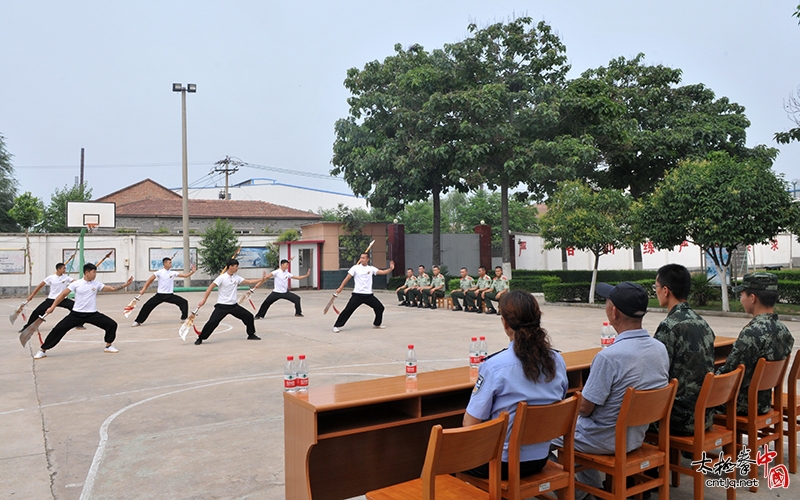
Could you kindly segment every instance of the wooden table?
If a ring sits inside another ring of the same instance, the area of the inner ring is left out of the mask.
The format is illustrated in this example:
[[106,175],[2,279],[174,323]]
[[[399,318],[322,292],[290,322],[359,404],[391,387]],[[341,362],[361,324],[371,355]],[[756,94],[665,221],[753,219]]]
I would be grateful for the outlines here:
[[[362,495],[368,491],[419,477],[423,464],[431,427],[436,424],[451,427],[459,427],[478,373],[476,368],[461,367],[452,369],[420,373],[416,381],[401,376],[311,388],[307,393],[284,393],[285,477],[286,498],[292,500],[337,500]],[[600,348],[562,353],[568,369],[569,391],[580,390],[585,382],[592,360]],[[717,337],[715,344],[715,363],[722,364],[736,338]]]

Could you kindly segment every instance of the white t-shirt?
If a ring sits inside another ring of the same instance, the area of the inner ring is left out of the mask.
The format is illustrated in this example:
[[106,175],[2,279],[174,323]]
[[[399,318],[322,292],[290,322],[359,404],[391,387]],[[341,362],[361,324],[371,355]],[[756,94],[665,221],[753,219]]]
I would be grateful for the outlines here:
[[179,274],[177,271],[169,270],[162,268],[155,272],[154,275],[158,282],[158,286],[157,293],[164,294],[172,294],[174,287],[174,278]]
[[284,271],[280,269],[276,269],[271,273],[274,278],[274,292],[280,293],[284,293],[288,292],[289,284],[290,278],[291,280],[292,273],[288,271]]
[[237,303],[237,290],[240,283],[244,281],[244,278],[236,274],[232,276],[225,272],[214,280],[214,282],[218,287],[218,293],[217,304],[229,305],[233,305]]
[[57,298],[60,294],[74,279],[65,274],[60,276],[54,274],[47,277],[42,281],[49,286],[49,290],[48,299],[53,299]]
[[365,266],[358,264],[350,268],[348,272],[354,279],[355,284],[353,293],[362,294],[372,294],[372,276],[377,274],[378,268],[371,266]]
[[75,293],[74,306],[72,310],[76,312],[88,313],[97,312],[96,301],[96,295],[106,285],[98,280],[88,281],[81,279],[72,282],[67,286],[71,291]]

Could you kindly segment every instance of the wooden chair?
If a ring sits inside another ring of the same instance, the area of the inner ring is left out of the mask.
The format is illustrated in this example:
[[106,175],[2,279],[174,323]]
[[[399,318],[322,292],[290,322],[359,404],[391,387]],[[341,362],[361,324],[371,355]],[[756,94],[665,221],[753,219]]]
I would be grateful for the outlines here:
[[[508,481],[501,481],[501,494],[504,499],[519,500],[556,491],[558,498],[562,500],[574,498],[574,438],[576,423],[579,412],[581,397],[579,392],[569,398],[549,405],[537,406],[529,406],[524,402],[518,403],[509,442],[508,463]],[[520,448],[525,445],[546,442],[564,436],[564,447],[559,453],[559,463],[548,461],[542,470],[530,476],[520,477]],[[456,476],[487,491],[488,483],[485,479],[477,478],[463,473]]]
[[[671,411],[678,382],[673,378],[665,388],[652,390],[639,390],[629,387],[626,391],[617,421],[615,443],[615,453],[611,455],[602,455],[575,451],[575,465],[598,470],[611,477],[611,490],[607,491],[576,481],[576,488],[607,500],[622,500],[654,488],[658,487],[659,500],[669,500],[669,478],[669,424]],[[658,445],[643,443],[640,448],[626,453],[628,427],[647,425],[657,421],[659,426]],[[659,473],[657,478],[652,478],[643,474],[649,469],[658,469]],[[633,477],[636,484],[627,487],[627,477]]]
[[[756,457],[762,446],[774,442],[777,455],[777,463],[783,464],[783,433],[782,396],[783,382],[789,358],[778,361],[770,361],[760,358],[756,364],[748,391],[748,415],[736,415],[737,452],[742,449],[742,438],[745,433],[748,437],[747,445],[754,465]],[[764,415],[758,415],[758,391],[772,390],[772,408]],[[750,466],[749,477],[753,479],[758,479],[760,466]],[[715,422],[721,422],[727,419],[727,415],[715,415]],[[757,492],[758,486],[752,486],[749,491]]]
[[[692,454],[692,461],[700,461],[704,452],[708,453],[721,447],[725,455],[736,461],[736,422],[734,418],[739,390],[745,369],[744,365],[740,365],[732,372],[715,376],[712,372],[707,373],[696,402],[694,415],[695,429],[693,436],[670,436],[670,468],[672,472],[673,486],[678,487],[680,483],[679,473],[692,476],[694,480],[694,500],[703,500],[706,476],[694,467],[680,465],[681,452],[688,452]],[[709,430],[705,429],[707,410],[725,404],[728,417],[723,425],[714,424]],[[736,488],[726,488],[727,500],[736,500]],[[736,471],[732,470],[727,476],[732,480],[736,480]],[[655,438],[654,434],[648,433],[648,440]]]
[[[436,425],[432,428],[421,478],[366,493],[367,500],[413,499],[436,500],[500,499],[500,483],[502,450],[505,440],[508,421],[508,413],[503,411],[498,418],[472,426],[443,430],[442,425]],[[449,475],[480,466],[489,462],[489,493]]]
[[798,400],[797,383],[800,378],[800,356],[795,355],[787,380],[787,393],[783,395],[783,401],[782,408],[783,418],[787,425],[784,431],[788,436],[789,470],[792,474],[797,473],[797,437],[800,430],[800,400]]

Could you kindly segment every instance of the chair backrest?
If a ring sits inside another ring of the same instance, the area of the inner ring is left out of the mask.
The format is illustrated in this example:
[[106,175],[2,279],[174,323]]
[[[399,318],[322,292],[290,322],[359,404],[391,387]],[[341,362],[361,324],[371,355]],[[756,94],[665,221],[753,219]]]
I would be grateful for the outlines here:
[[776,361],[768,361],[764,358],[759,358],[753,373],[750,386],[748,390],[748,414],[753,415],[758,415],[758,391],[773,390],[773,408],[776,404],[780,409],[784,377],[788,364],[788,358]]
[[[741,364],[734,370],[727,373],[716,375],[712,372],[707,373],[700,391],[695,408],[695,423],[700,422],[705,423],[707,409],[714,408],[721,405],[726,405],[727,422],[726,426],[730,428],[734,425],[736,412],[736,405],[741,384],[745,369],[745,365]],[[696,430],[704,429],[704,426],[695,425]]]
[[659,437],[668,436],[669,432],[669,417],[671,413],[678,382],[676,379],[672,379],[664,388],[649,390],[637,390],[631,387],[626,390],[617,423],[615,449],[623,454],[627,448],[627,428],[645,425],[659,421]]
[[547,405],[537,406],[530,406],[525,402],[518,403],[509,443],[509,455],[521,446],[549,441],[562,436],[573,437],[582,397],[579,391],[572,396],[562,401]]
[[[442,425],[436,425],[432,428],[425,460],[422,471],[423,499],[434,499],[435,476],[442,474],[450,474],[474,468],[489,463],[490,475],[490,499],[499,497],[500,481],[500,464],[508,421],[508,413],[503,411],[498,418],[472,426],[442,430]],[[494,497],[492,496],[492,489],[496,490]]]
[[800,355],[796,354],[790,369],[787,381],[787,400],[789,407],[797,407],[798,403],[797,398],[797,383],[800,378]]

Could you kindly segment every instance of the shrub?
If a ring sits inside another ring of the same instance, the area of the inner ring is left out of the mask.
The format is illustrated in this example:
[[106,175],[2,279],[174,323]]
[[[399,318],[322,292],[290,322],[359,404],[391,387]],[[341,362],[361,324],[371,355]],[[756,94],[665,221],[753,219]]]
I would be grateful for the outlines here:
[[709,285],[710,280],[705,273],[697,273],[692,276],[691,286],[688,300],[692,305],[701,306],[705,306],[711,301],[721,301],[721,293],[719,288]]
[[213,225],[208,227],[200,243],[199,256],[200,262],[199,266],[206,274],[216,277],[226,266],[227,261],[231,258],[236,251],[238,246],[238,239],[231,224],[220,219],[216,219]]
[[509,282],[509,290],[524,290],[533,293],[543,293],[543,285],[549,283],[561,283],[561,279],[556,276],[536,276],[532,277],[524,277],[520,278],[514,277]]
[[455,277],[457,278],[450,278],[447,283],[447,290],[451,291],[454,290],[458,290],[460,287],[460,277]]
[[405,281],[405,276],[398,276],[394,277],[390,277],[387,282],[387,290],[395,290],[399,287],[403,285]]
[[[544,283],[542,287],[547,302],[581,302],[588,303],[589,293],[591,282],[580,282],[578,283]],[[596,302],[605,300],[596,296]]]
[[[528,278],[536,276],[556,276],[560,278],[563,283],[591,282],[592,276],[592,270],[576,270],[572,271],[554,270],[515,270],[513,274],[514,279],[521,278]],[[654,280],[657,274],[656,270],[599,270],[597,280],[599,282],[617,283],[623,281],[631,281],[635,282],[641,280],[650,279]]]

